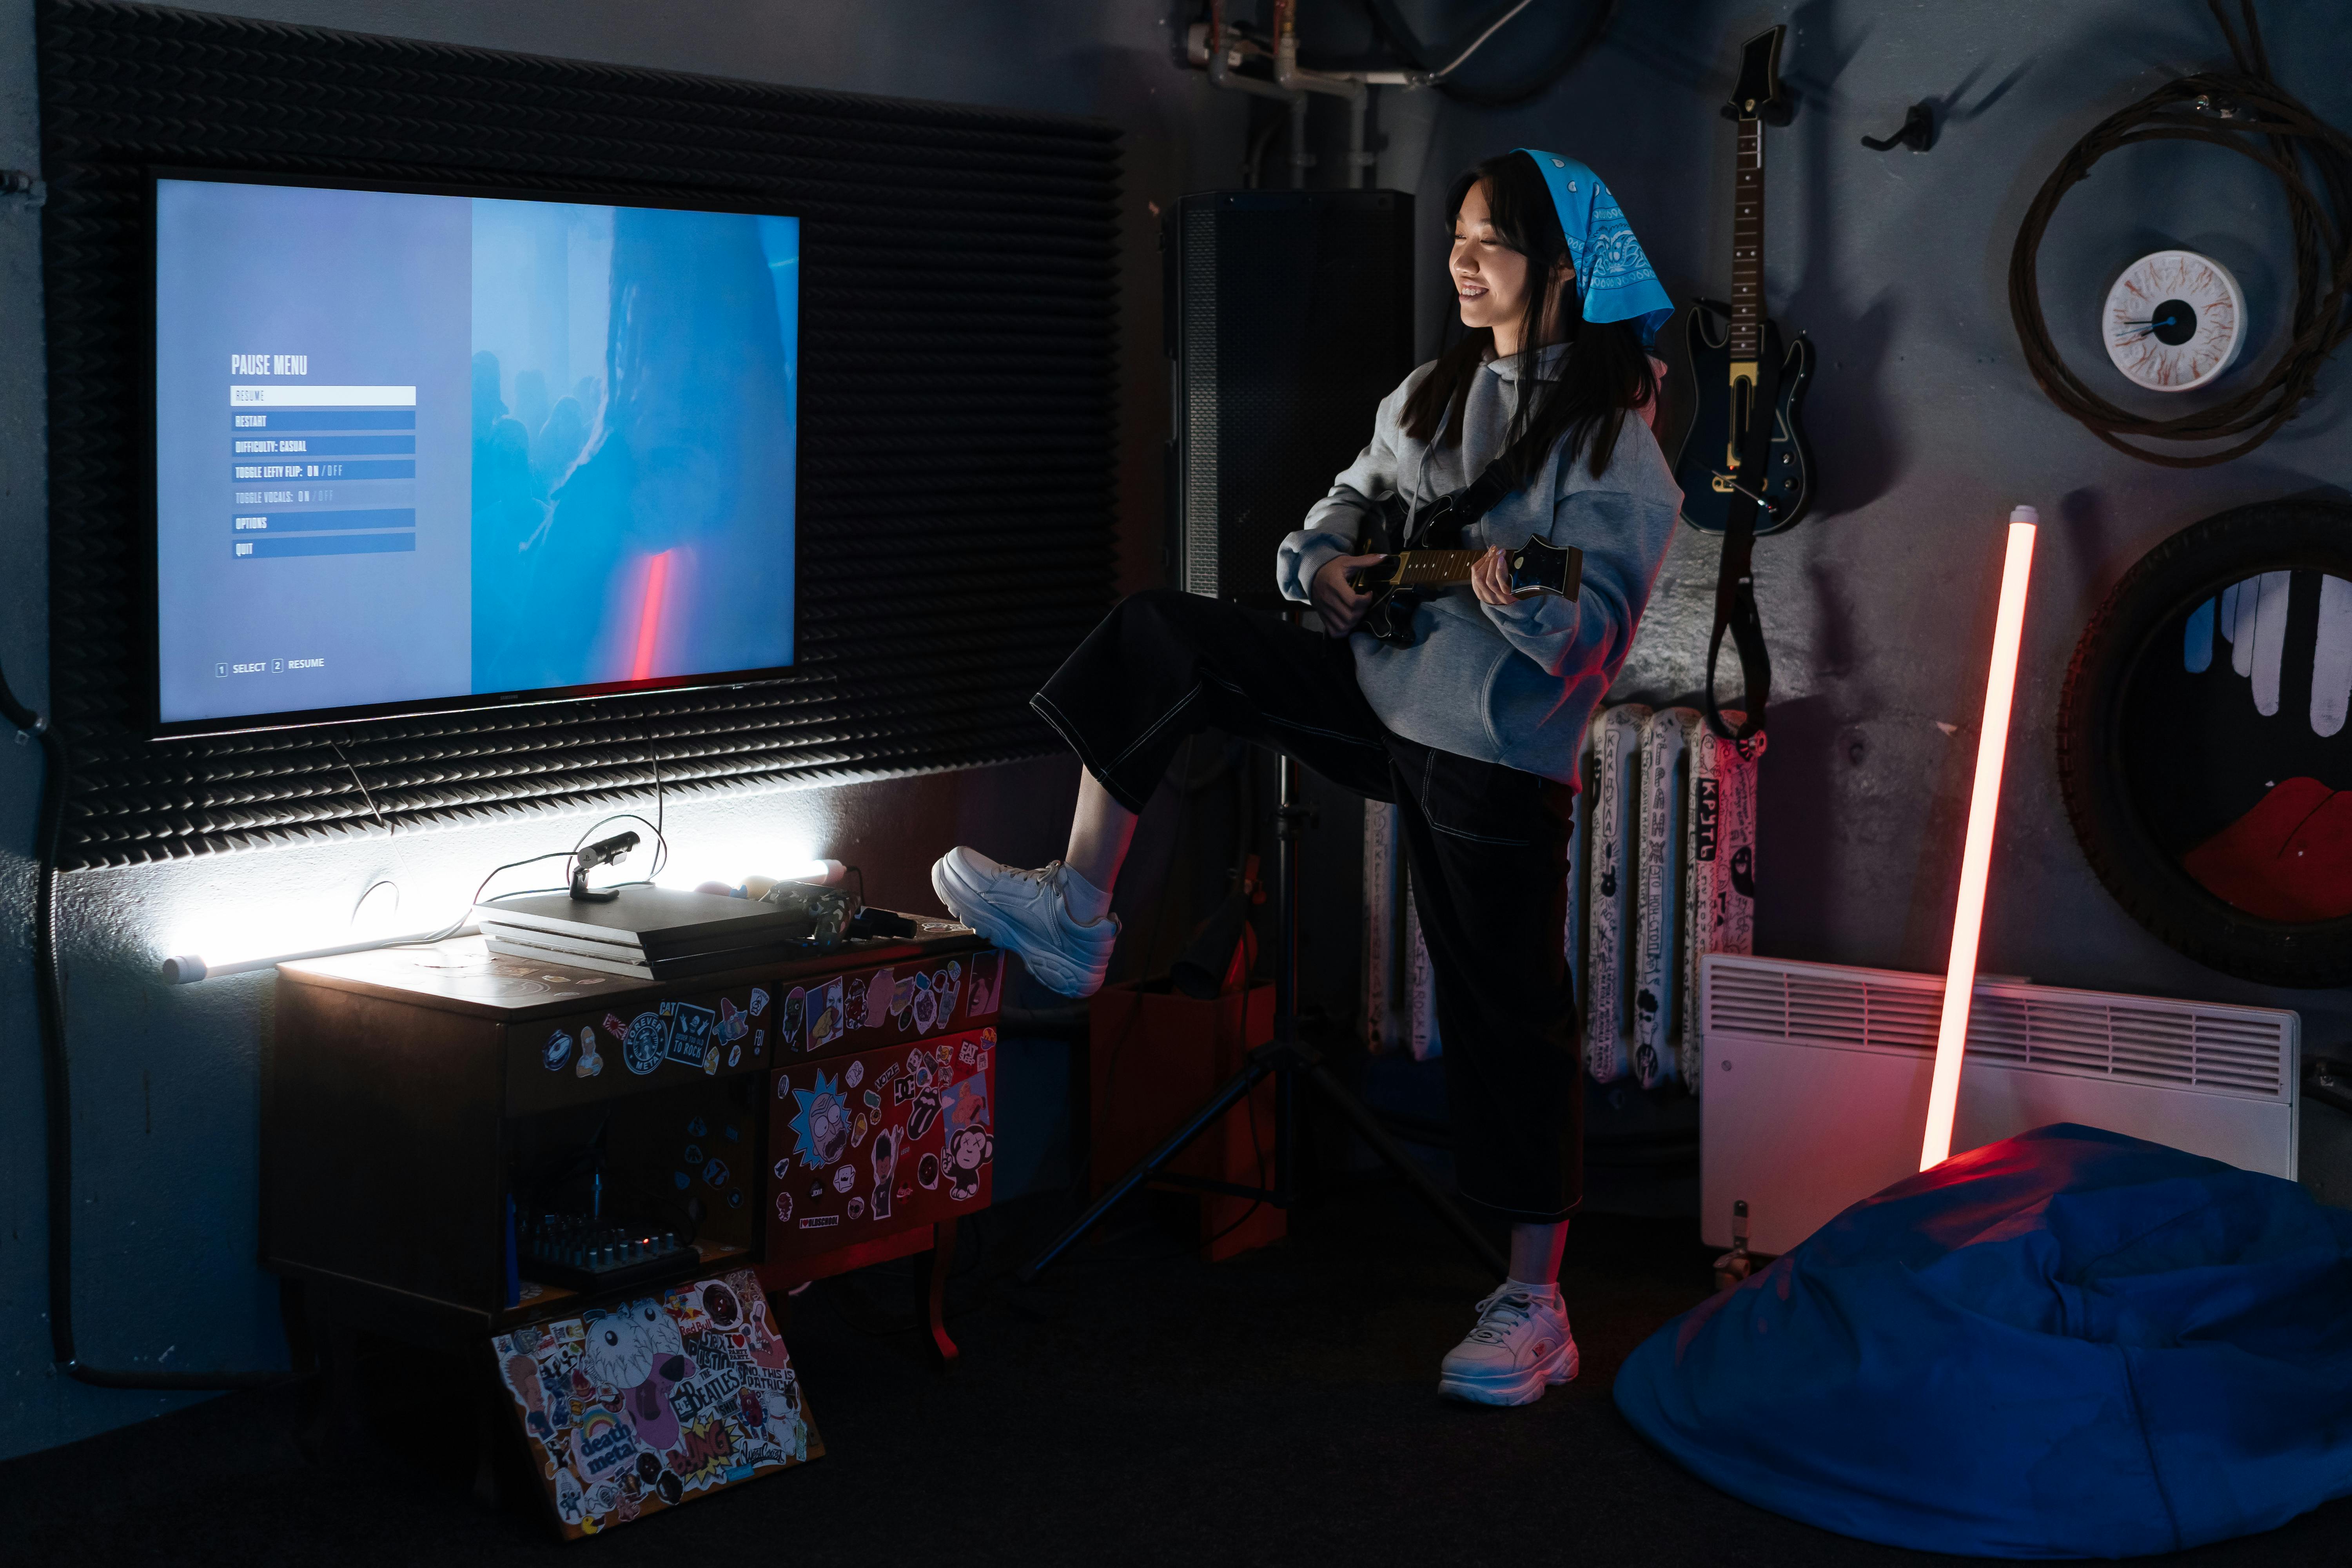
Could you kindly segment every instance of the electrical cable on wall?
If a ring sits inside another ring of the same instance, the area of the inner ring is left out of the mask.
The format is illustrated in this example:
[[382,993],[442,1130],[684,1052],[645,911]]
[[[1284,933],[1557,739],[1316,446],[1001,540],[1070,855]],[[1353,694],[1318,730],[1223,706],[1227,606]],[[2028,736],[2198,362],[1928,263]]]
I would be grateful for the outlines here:
[[[2043,184],[2023,219],[2011,256],[2009,282],[2011,310],[2028,367],[2051,399],[2111,447],[2164,467],[2194,468],[2225,463],[2259,447],[2300,409],[2329,355],[2352,331],[2346,296],[2352,286],[2352,141],[2274,81],[2252,0],[2242,0],[2242,38],[2217,0],[2207,0],[2231,48],[2238,71],[2194,74],[2176,79],[2103,121],[2072,148]],[[2065,364],[2048,332],[2039,289],[2036,261],[2044,233],[2063,196],[2105,155],[2121,147],[2156,141],[2197,141],[2226,148],[2259,163],[2277,176],[2292,215],[2298,280],[2292,340],[2281,358],[2259,382],[2206,408],[2170,419],[2137,416],[2104,399]],[[2244,437],[2224,450],[2187,456],[2149,449],[2125,438],[2168,442],[2203,442]],[[2307,154],[2321,188],[2305,176],[2302,160]]]
[[1475,33],[1466,47],[1451,51],[1451,59],[1437,59],[1444,48],[1423,41],[1393,0],[1366,0],[1375,24],[1392,48],[1425,75],[1425,83],[1457,102],[1484,109],[1518,106],[1541,94],[1580,61],[1598,45],[1617,16],[1622,0],[1595,0],[1584,26],[1557,57],[1539,65],[1535,70],[1498,88],[1477,88],[1450,79],[1452,76],[1527,7],[1527,0],[1507,6]]
[[282,1372],[209,1373],[127,1372],[91,1366],[79,1360],[75,1339],[72,1284],[72,1165],[70,1062],[66,1042],[63,980],[57,950],[55,913],[58,849],[71,777],[70,754],[54,726],[18,700],[0,671],[0,716],[41,744],[45,763],[37,825],[32,947],[43,1067],[47,1142],[48,1262],[48,1316],[53,1358],[59,1370],[79,1382],[100,1387],[173,1392],[216,1392],[278,1385],[295,1380],[297,1373]]
[[[399,844],[394,826],[377,805],[360,773],[343,752],[340,743],[331,738],[328,742],[337,760],[349,774],[378,825],[383,827],[397,864],[399,857]],[[353,905],[353,920],[355,924],[360,912],[369,902],[379,889],[390,889],[396,911],[400,892],[400,884],[394,877],[378,877],[363,887]]]

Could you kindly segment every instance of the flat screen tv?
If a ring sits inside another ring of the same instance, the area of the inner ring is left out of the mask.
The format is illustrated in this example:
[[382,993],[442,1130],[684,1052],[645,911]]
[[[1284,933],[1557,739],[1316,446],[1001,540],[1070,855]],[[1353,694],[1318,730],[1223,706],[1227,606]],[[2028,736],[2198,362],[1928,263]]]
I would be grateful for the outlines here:
[[678,205],[596,205],[534,194],[359,185],[160,171],[152,177],[153,735],[188,735],[771,679],[793,663],[799,219],[769,212]]

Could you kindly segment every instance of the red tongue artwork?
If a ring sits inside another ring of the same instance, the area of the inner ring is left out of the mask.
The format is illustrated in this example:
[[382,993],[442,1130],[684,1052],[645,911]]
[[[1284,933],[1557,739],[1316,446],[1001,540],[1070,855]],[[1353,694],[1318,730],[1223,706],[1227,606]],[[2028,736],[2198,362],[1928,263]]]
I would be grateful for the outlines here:
[[2263,919],[2295,923],[2334,920],[2352,913],[2352,792],[2334,791],[2315,778],[2294,777],[2279,782],[2243,816],[2184,856],[2181,863],[2201,886],[2238,908]]

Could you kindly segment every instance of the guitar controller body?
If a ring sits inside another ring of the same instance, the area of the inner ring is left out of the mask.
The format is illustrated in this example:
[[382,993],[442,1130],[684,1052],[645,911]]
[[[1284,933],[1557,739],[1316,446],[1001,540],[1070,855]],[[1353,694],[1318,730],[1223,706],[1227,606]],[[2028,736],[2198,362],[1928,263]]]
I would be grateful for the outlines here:
[[[1703,531],[1722,532],[1727,525],[1729,504],[1735,498],[1729,453],[1738,426],[1730,373],[1728,307],[1701,300],[1688,314],[1687,364],[1698,404],[1675,465],[1675,479],[1684,492],[1683,517]],[[1777,321],[1763,322],[1762,361],[1780,366],[1771,415],[1773,428],[1756,533],[1760,537],[1784,531],[1801,520],[1811,503],[1813,463],[1801,422],[1802,399],[1813,369],[1813,346],[1802,336],[1784,345]]]

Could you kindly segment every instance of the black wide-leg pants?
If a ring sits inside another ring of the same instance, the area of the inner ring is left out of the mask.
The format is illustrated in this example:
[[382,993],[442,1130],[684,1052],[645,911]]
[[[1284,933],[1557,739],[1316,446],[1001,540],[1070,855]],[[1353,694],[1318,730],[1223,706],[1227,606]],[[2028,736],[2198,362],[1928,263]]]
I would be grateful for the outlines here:
[[1338,784],[1397,806],[1412,889],[1431,958],[1461,1195],[1515,1221],[1546,1223],[1566,1218],[1581,1198],[1582,1108],[1573,983],[1562,952],[1572,794],[1568,786],[1518,770],[1430,748],[1388,731],[1360,692],[1349,641],[1292,626],[1282,618],[1170,589],[1128,597],[1078,647],[1032,701],[1100,784],[1127,808],[1139,812],[1188,735],[1210,726],[1286,753]]

